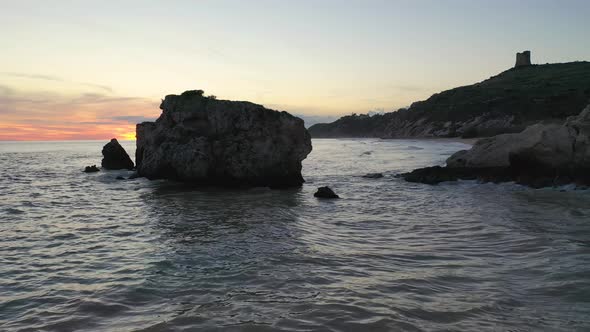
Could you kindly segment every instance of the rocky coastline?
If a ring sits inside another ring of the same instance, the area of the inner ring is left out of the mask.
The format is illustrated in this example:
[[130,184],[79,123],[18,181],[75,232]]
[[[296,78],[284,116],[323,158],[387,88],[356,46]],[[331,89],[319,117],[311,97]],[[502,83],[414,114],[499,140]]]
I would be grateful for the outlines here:
[[535,188],[558,186],[572,183],[582,187],[590,186],[590,104],[579,115],[570,117],[561,125],[550,124],[548,125],[538,124],[530,126],[520,133],[514,134],[505,134],[479,140],[470,150],[464,150],[457,152],[447,159],[445,167],[437,166],[418,169],[401,175],[406,181],[433,184],[449,181],[455,181],[460,179],[499,183],[512,181]]

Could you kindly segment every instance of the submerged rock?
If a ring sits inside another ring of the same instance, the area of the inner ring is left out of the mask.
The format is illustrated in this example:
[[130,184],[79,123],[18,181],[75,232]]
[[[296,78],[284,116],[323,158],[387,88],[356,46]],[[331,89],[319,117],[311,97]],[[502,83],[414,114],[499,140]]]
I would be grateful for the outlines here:
[[128,179],[128,180],[137,179],[135,178],[140,178],[141,176],[136,172],[135,172],[129,176]]
[[237,186],[256,186],[285,187],[300,186],[304,181],[301,173],[302,161],[312,151],[311,140],[302,120],[285,112],[274,111],[253,103],[222,100],[203,96],[203,91],[187,91],[180,95],[167,95],[161,104],[162,114],[155,122],[145,122],[137,125],[137,143],[136,158],[138,175],[151,179],[166,178],[202,184]]
[[383,176],[383,174],[381,173],[369,173],[365,175],[363,175],[363,178],[367,178],[374,179],[382,178]]
[[83,172],[88,173],[98,172],[101,170],[95,165],[91,165],[93,166],[86,166]]
[[335,199],[340,197],[330,188],[326,186],[324,187],[319,187],[317,191],[314,195],[314,197],[321,198],[326,198]]
[[110,142],[105,145],[102,150],[103,158],[101,164],[103,168],[112,170],[127,169],[131,170],[135,167],[133,162],[125,150],[114,137]]
[[526,128],[523,132],[516,134],[505,134],[480,140],[469,150],[460,151],[452,155],[447,161],[447,167],[432,167],[420,169],[402,175],[407,181],[433,184],[460,179],[476,179],[486,182],[500,182],[513,181],[536,188],[574,183],[585,185],[590,184],[590,104],[577,116],[571,117],[562,125],[547,125],[537,124]]
[[411,172],[402,174],[396,177],[403,177],[406,181],[433,185],[445,182],[456,181],[460,179],[467,180],[475,180],[477,179],[483,182],[499,182],[510,181],[511,175],[507,168],[493,168],[495,167],[477,169],[469,168],[454,168],[437,166],[415,169]]

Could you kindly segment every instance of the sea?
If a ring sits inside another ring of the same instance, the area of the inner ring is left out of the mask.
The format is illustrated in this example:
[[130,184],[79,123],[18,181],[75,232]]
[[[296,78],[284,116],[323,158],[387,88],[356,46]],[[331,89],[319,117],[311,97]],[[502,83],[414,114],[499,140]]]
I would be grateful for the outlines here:
[[[452,153],[471,146],[463,141],[440,140],[313,139],[313,151],[303,163],[304,187],[289,190],[197,188],[165,180],[116,180],[118,176],[129,177],[130,171],[81,172],[85,165],[100,165],[102,141],[34,142],[0,142],[0,331],[489,331],[590,331],[590,191],[572,187],[533,189],[510,183],[496,184],[467,181],[429,185],[406,182],[394,175],[420,167],[442,164]],[[321,200],[312,196],[319,186],[329,186],[342,198],[334,200]],[[135,142],[121,142],[133,157]],[[385,176],[375,179],[362,177],[377,171]]]

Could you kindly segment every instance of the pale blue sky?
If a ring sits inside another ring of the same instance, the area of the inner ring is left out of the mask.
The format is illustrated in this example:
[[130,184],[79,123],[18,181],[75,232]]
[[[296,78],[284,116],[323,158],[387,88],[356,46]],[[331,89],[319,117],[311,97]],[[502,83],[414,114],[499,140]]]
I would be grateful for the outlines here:
[[[133,108],[133,115],[138,115],[137,105],[128,105],[130,97],[156,103],[163,95],[191,89],[203,89],[222,98],[248,100],[295,113],[318,115],[334,115],[378,109],[393,110],[445,89],[477,82],[512,66],[515,52],[530,49],[535,63],[590,60],[590,1],[573,0],[499,1],[397,1],[393,0],[239,1],[220,0],[202,1],[59,1],[0,0],[0,40],[3,46],[0,55],[0,85],[21,99],[35,98],[41,95],[69,100],[78,95],[91,94],[124,99],[121,109]],[[158,113],[157,109],[142,113],[150,116]],[[11,111],[0,104],[2,114]]]

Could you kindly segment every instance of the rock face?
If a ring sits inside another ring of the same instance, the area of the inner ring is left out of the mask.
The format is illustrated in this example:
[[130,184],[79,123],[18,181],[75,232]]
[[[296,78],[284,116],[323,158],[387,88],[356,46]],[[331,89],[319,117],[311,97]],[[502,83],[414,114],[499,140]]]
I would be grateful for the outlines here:
[[524,51],[524,52],[516,54],[516,59],[515,68],[517,68],[525,66],[530,66],[531,64],[531,52],[529,51]]
[[402,175],[407,181],[434,184],[440,182],[461,179],[477,179],[496,182],[514,181],[534,187],[541,187],[571,183],[586,185],[590,184],[590,104],[579,115],[568,118],[563,125],[550,125],[536,124],[517,134],[505,134],[480,140],[469,150],[460,151],[452,155],[447,161],[447,167],[432,167],[418,170]]
[[312,150],[310,135],[305,128],[302,120],[287,113],[267,109],[262,106],[248,102],[239,102],[223,100],[203,96],[202,90],[184,92],[180,95],[167,95],[161,104],[162,114],[155,122],[145,122],[137,125],[137,143],[136,158],[138,175],[152,179],[165,178],[203,184],[230,186],[256,186],[285,187],[300,186],[304,181],[301,174],[302,161]]
[[103,158],[101,164],[103,168],[113,170],[126,169],[130,170],[134,168],[134,164],[125,150],[114,137],[110,142],[105,145],[102,150]]

